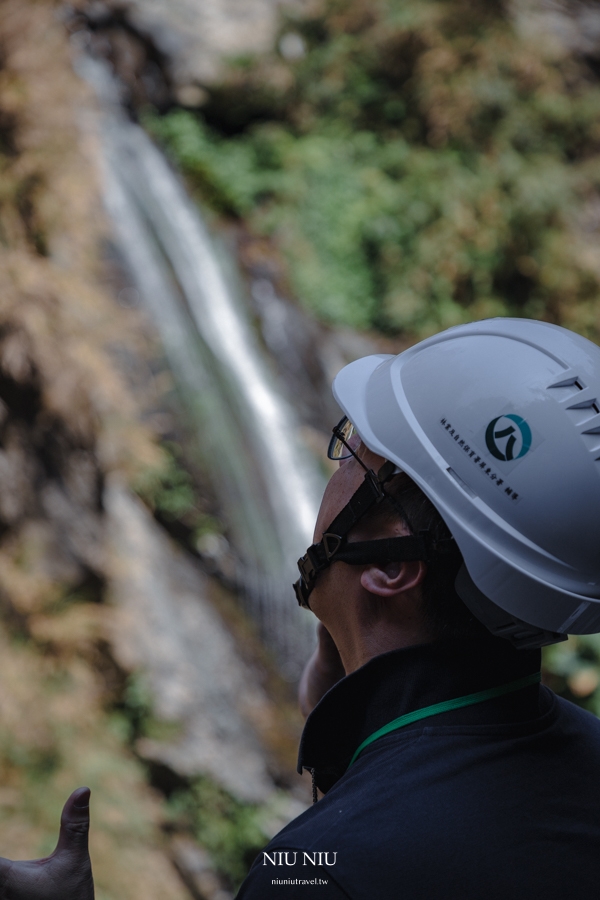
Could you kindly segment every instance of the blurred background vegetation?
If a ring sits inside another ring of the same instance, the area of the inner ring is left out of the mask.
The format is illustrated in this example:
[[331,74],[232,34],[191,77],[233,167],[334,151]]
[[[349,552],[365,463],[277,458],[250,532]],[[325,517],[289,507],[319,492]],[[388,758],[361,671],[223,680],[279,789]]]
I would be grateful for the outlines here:
[[204,199],[221,213],[242,218],[253,232],[272,237],[288,262],[290,283],[297,298],[326,321],[417,338],[476,317],[511,315],[548,319],[595,337],[598,332],[599,271],[578,258],[574,230],[600,183],[600,86],[586,63],[545,53],[542,45],[518,36],[502,2],[407,0],[372,3],[365,0],[329,0],[316,16],[284,25],[278,53],[256,60],[239,60],[225,84],[214,91],[200,114],[177,109],[162,117],[149,114],[143,120],[162,141]]
[[[456,323],[497,315],[531,316],[563,325],[600,340],[600,86],[597,61],[518,31],[505,3],[489,0],[326,0],[282,21],[271,52],[234,59],[217,81],[203,89],[201,104],[185,109],[174,91],[160,105],[142,93],[130,109],[166,149],[216,227],[235,228],[266,245],[281,267],[288,298],[308,309],[323,329],[356,330],[389,352]],[[207,535],[222,537],[224,528],[173,428],[147,425],[164,414],[161,402],[126,398],[116,374],[118,353],[102,354],[142,331],[136,311],[107,306],[100,293],[123,286],[108,279],[96,249],[106,237],[96,225],[99,202],[87,154],[78,144],[71,112],[88,104],[69,66],[64,5],[50,0],[6,0],[0,12],[0,445],[0,834],[2,855],[23,857],[50,851],[62,801],[77,783],[93,788],[94,851],[99,900],[189,896],[171,865],[170,837],[188,833],[207,849],[228,891],[239,881],[268,831],[260,805],[241,801],[206,777],[158,784],[136,753],[137,741],[165,737],[165,723],[156,719],[144,680],[121,669],[112,657],[109,638],[111,613],[104,601],[108,578],[98,547],[80,547],[46,488],[60,486],[75,530],[102,521],[101,487],[116,471],[166,529],[192,552]],[[600,716],[600,637],[576,636],[544,651],[544,679],[555,691]],[[135,29],[116,13],[102,39],[115,46]],[[137,41],[158,66],[162,58],[146,37]],[[283,697],[279,715],[289,718],[289,698]],[[80,0],[81,15],[100,5]]]

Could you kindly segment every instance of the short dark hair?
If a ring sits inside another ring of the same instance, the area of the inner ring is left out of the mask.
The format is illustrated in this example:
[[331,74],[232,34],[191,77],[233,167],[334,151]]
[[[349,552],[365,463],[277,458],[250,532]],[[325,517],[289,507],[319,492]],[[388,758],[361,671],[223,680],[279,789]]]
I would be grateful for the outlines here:
[[[423,614],[426,627],[435,640],[467,638],[475,638],[486,632],[484,626],[475,618],[462,601],[455,590],[455,578],[464,560],[458,548],[455,544],[451,551],[436,554],[427,564],[427,572],[422,585],[423,597]],[[428,531],[436,542],[452,537],[448,527],[435,507],[413,480],[405,473],[400,473],[384,486],[389,497],[370,509],[361,520],[359,528],[372,534],[388,524],[400,520],[413,533]]]

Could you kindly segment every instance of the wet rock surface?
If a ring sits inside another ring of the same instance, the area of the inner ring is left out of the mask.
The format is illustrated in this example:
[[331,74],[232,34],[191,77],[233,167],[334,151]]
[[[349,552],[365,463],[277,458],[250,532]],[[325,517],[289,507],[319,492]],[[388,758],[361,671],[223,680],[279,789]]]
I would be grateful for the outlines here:
[[554,46],[558,53],[576,54],[587,57],[592,61],[600,62],[600,7],[592,0],[513,0],[510,7],[519,29],[526,35],[534,37],[545,36]]
[[188,0],[93,0],[75,5],[95,28],[108,26],[116,16],[136,33],[146,38],[159,52],[166,63],[169,75],[179,94],[179,101],[191,105],[200,105],[204,97],[197,87],[214,84],[222,76],[224,60],[237,58],[270,50],[277,33],[280,11],[285,10],[300,13],[308,5],[306,0]]
[[229,632],[207,599],[208,581],[198,567],[176,550],[140,502],[114,481],[107,486],[104,500],[110,551],[109,597],[117,609],[110,636],[117,660],[125,670],[142,672],[153,698],[154,713],[161,719],[181,725],[182,735],[174,741],[161,742],[145,738],[137,743],[137,751],[146,759],[163,764],[185,778],[207,773],[238,799],[260,803],[270,795],[275,787],[268,773],[265,756],[252,723],[269,715],[269,704],[263,690],[238,653]]

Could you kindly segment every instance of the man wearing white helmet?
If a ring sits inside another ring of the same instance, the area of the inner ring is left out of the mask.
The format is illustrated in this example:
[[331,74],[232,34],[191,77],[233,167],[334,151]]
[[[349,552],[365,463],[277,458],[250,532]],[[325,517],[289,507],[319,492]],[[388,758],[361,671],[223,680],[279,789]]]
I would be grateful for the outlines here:
[[320,619],[319,644],[301,682],[301,704],[308,717],[300,746],[299,769],[308,768],[324,797],[277,835],[256,861],[237,898],[304,897],[311,886],[321,898],[508,900],[582,898],[596,895],[600,874],[600,721],[540,686],[540,646],[576,634],[600,631],[600,350],[590,342],[563,329],[534,321],[498,319],[453,328],[396,356],[371,356],[346,366],[334,381],[334,393],[346,416],[335,430],[329,453],[341,463],[326,489],[315,530],[315,542],[299,562],[298,600]]

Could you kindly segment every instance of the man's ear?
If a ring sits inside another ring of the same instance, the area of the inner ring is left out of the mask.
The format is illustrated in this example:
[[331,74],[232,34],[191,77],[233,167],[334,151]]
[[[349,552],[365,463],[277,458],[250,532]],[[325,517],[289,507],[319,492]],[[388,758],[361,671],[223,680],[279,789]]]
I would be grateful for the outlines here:
[[361,575],[361,584],[364,589],[373,594],[380,597],[392,597],[416,587],[423,581],[426,573],[426,564],[422,561],[375,563],[366,566]]

